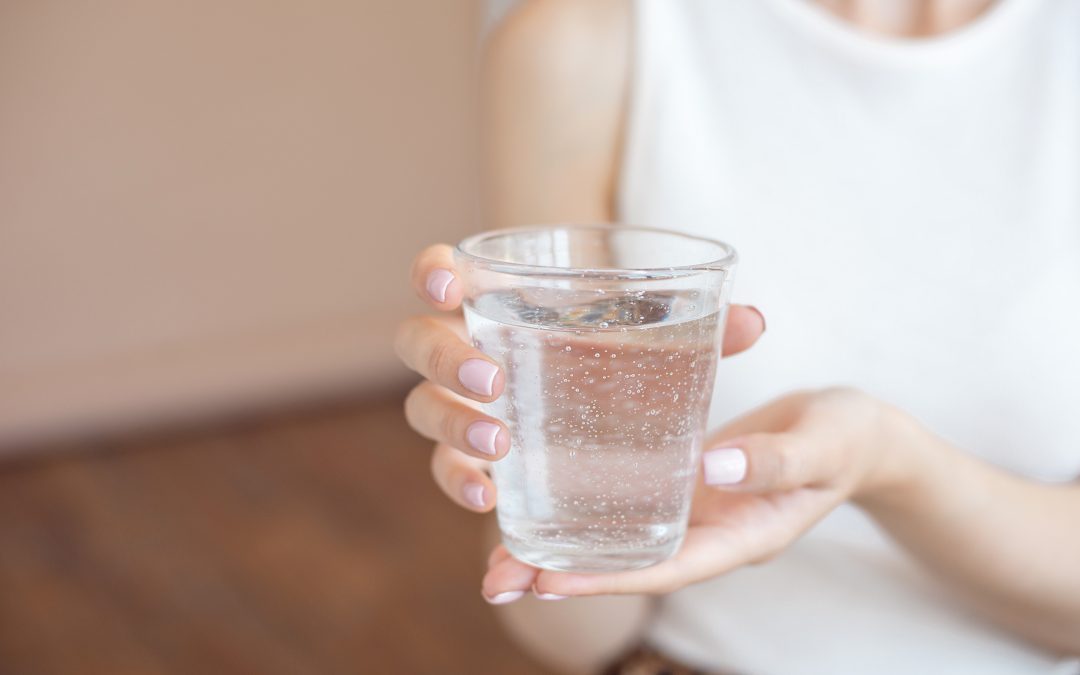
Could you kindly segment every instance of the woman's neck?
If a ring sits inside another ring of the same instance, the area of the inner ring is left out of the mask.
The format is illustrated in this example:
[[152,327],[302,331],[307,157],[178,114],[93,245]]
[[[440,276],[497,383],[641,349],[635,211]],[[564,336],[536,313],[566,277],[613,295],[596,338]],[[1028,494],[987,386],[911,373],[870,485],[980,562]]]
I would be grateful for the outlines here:
[[896,37],[916,38],[937,35],[959,28],[973,21],[990,7],[995,0],[812,0],[841,18],[864,30]]

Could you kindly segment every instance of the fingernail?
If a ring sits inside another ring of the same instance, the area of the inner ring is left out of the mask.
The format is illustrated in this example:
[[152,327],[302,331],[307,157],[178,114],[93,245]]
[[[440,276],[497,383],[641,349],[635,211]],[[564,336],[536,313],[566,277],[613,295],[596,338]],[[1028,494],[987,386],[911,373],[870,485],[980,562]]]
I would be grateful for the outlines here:
[[550,601],[554,601],[566,599],[568,596],[550,593],[541,593],[534,590],[533,593],[536,598],[541,600]]
[[705,483],[709,485],[730,485],[738,483],[745,478],[747,469],[747,461],[745,453],[739,448],[723,448],[709,451],[703,454],[704,476]]
[[499,425],[485,421],[476,421],[469,425],[466,432],[466,437],[471,447],[478,452],[493,456],[497,453],[496,442],[500,429]]
[[482,359],[468,359],[460,366],[458,374],[460,381],[465,388],[477,394],[488,396],[492,395],[494,382],[499,370],[494,364]]
[[762,324],[762,333],[767,329],[767,325],[766,320],[764,315],[757,307],[750,305],[746,306],[758,315],[761,320]]
[[498,594],[492,597],[490,597],[483,595],[484,599],[490,604],[495,605],[507,604],[515,601],[523,597],[524,591],[517,590],[519,591],[509,591]]
[[445,302],[447,289],[454,279],[454,275],[449,270],[443,269],[435,269],[428,276],[426,284],[426,290],[431,297],[438,302]]
[[478,483],[467,483],[462,489],[463,497],[466,502],[474,507],[481,508],[485,507],[485,489],[483,485]]

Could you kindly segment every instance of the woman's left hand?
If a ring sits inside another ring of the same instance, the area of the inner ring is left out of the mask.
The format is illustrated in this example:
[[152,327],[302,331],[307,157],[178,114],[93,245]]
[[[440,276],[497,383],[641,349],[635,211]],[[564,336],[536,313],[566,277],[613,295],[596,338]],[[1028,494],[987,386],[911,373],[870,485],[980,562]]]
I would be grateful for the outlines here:
[[541,570],[514,559],[501,544],[490,556],[481,591],[491,603],[511,602],[530,590],[543,599],[604,594],[667,593],[740,567],[772,558],[843,501],[892,481],[882,448],[887,407],[863,393],[848,389],[830,389],[816,392],[802,392],[783,397],[729,424],[706,443],[686,536],[678,553],[667,561],[645,569],[607,574],[581,574]]

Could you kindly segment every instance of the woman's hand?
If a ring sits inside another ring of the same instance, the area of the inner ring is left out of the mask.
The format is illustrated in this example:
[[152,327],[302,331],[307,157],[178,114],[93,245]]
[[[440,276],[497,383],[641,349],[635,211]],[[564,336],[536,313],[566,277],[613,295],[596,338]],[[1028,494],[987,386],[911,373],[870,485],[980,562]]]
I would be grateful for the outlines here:
[[[833,389],[786,396],[728,425],[707,443],[685,543],[673,558],[650,568],[613,574],[589,575],[542,571],[517,561],[500,545],[492,552],[482,590],[489,602],[512,602],[530,590],[545,599],[604,594],[667,592],[774,556],[840,503],[852,499],[919,561],[967,595],[975,609],[1009,629],[1054,650],[1080,654],[1080,590],[1074,574],[1080,567],[1080,540],[1074,536],[1080,511],[1080,483],[1048,485],[1022,479],[959,451],[899,411],[852,389]],[[506,382],[498,364],[468,345],[461,317],[416,316],[401,324],[395,346],[403,361],[426,378],[406,399],[406,415],[414,429],[438,442],[431,461],[436,482],[456,503],[483,513],[495,507],[495,489],[483,467],[507,453],[510,437],[504,424],[478,411],[477,404],[498,399]],[[459,308],[464,291],[454,272],[451,248],[442,244],[423,251],[413,264],[412,283],[419,296],[435,308],[449,313]],[[731,306],[722,352],[727,356],[751,347],[765,328],[761,315],[751,307]]]
[[601,594],[644,593],[667,593],[745,565],[765,561],[780,552],[837,505],[868,490],[883,489],[901,477],[880,458],[883,421],[891,414],[885,406],[856,390],[834,389],[789,395],[767,405],[728,425],[707,443],[691,513],[690,526],[683,545],[672,559],[645,569],[609,574],[577,574],[540,570],[512,558],[503,546],[497,547],[489,558],[489,570],[483,581],[483,592],[488,601],[507,602],[530,590],[545,599]]
[[[421,252],[414,261],[411,276],[414,291],[430,306],[447,314],[439,316],[421,315],[406,320],[399,327],[395,342],[396,352],[405,364],[425,378],[408,396],[405,403],[406,419],[416,431],[436,442],[432,460],[432,469],[436,482],[450,498],[465,508],[485,513],[495,507],[495,486],[484,470],[485,462],[499,460],[509,450],[509,433],[503,423],[481,412],[476,404],[494,401],[503,392],[505,377],[498,364],[469,344],[462,318],[457,311],[462,302],[464,288],[455,273],[451,246],[435,245]],[[745,306],[732,306],[729,311],[723,347],[723,355],[731,355],[750,348],[764,330],[764,320],[758,310]]]

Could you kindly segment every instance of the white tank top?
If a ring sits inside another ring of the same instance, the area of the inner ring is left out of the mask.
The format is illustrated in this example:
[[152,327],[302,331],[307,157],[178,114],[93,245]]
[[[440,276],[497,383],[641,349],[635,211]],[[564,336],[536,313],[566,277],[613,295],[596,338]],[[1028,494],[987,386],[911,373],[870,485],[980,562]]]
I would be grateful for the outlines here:
[[[945,36],[915,41],[885,39],[860,32],[803,0],[636,0],[634,72],[619,202],[619,220],[675,228],[724,239],[741,252],[735,299],[763,308],[769,330],[754,349],[719,365],[712,426],[792,389],[839,384],[856,386],[897,405],[961,448],[1034,479],[1064,482],[1080,472],[1080,0],[1001,0],[975,23]],[[1062,662],[967,613],[853,507],[841,508],[771,564],[747,568],[666,597],[648,638],[659,648],[700,667],[753,674],[1080,673],[1077,662]]]

